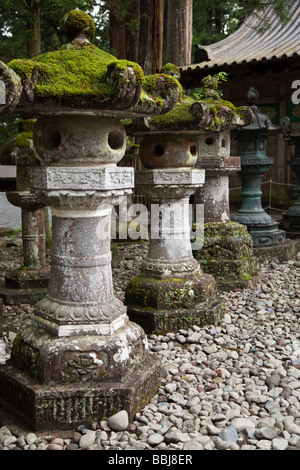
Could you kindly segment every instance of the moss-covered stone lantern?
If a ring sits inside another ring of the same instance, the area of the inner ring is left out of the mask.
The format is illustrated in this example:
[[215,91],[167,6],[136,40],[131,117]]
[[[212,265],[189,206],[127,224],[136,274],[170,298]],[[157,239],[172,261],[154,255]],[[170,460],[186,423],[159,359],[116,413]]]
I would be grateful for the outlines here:
[[34,193],[30,192],[28,176],[28,169],[33,166],[37,166],[41,163],[36,159],[33,144],[33,127],[36,120],[24,120],[19,122],[19,133],[9,138],[3,145],[0,152],[0,160],[2,164],[11,165],[16,165],[17,172],[16,177],[16,190],[7,192],[6,195],[9,202],[13,205],[21,208],[22,238],[22,242],[23,262],[22,266],[7,273],[5,277],[5,285],[0,287],[0,296],[5,304],[31,302],[43,297],[46,293],[49,279],[49,267],[46,263],[46,236],[44,202],[40,201]]
[[[164,115],[133,122],[128,128],[128,132],[142,137],[140,148],[140,159],[145,169],[136,173],[136,186],[147,196],[151,209],[151,229],[149,251],[140,271],[140,275],[130,281],[127,286],[125,300],[130,318],[143,326],[146,332],[154,332],[160,334],[196,325],[201,326],[219,321],[222,316],[224,304],[218,293],[217,284],[213,276],[203,272],[192,251],[189,204],[191,195],[204,184],[205,174],[204,169],[194,168],[197,161],[199,148],[198,135],[210,128],[226,128],[231,120],[230,110],[221,103],[217,111],[214,101],[197,101],[183,94],[171,112]],[[245,109],[244,119],[251,119],[251,110]],[[203,243],[200,230],[198,244]],[[203,227],[203,220],[200,216],[199,225]]]
[[277,245],[283,242],[286,238],[286,231],[279,229],[279,222],[275,221],[263,208],[261,198],[262,197],[261,184],[262,179],[273,163],[274,159],[267,156],[266,153],[267,135],[269,130],[279,130],[272,123],[269,117],[261,112],[257,106],[257,102],[259,95],[257,90],[251,87],[248,93],[249,106],[253,112],[254,116],[253,122],[247,126],[237,130],[236,135],[238,146],[238,153],[241,158],[241,170],[239,174],[242,184],[242,205],[238,212],[232,216],[232,220],[245,225],[252,237],[254,247],[263,247]]
[[0,105],[1,114],[16,112],[26,117],[37,116],[33,137],[35,152],[42,165],[30,171],[30,189],[52,210],[52,242],[51,269],[47,296],[36,305],[33,323],[18,334],[13,344],[11,358],[0,370],[0,395],[24,421],[37,430],[71,428],[77,425],[98,421],[122,409],[128,410],[130,418],[157,391],[160,379],[160,361],[148,351],[146,335],[142,328],[129,320],[124,304],[114,295],[111,268],[110,233],[110,216],[113,205],[118,204],[119,197],[130,194],[134,185],[133,168],[116,166],[124,155],[126,147],[126,135],[122,120],[127,118],[156,115],[171,110],[179,97],[180,85],[175,78],[162,74],[146,77],[138,64],[124,60],[119,60],[95,47],[91,42],[94,28],[91,18],[79,10],[73,10],[63,18],[62,27],[69,42],[58,50],[40,55],[32,59],[14,60],[6,65],[0,62],[0,81],[5,92],[5,103]]
[[218,283],[219,290],[230,290],[236,288],[244,288],[248,286],[257,271],[257,260],[253,255],[253,246],[252,239],[244,225],[230,221],[229,190],[229,176],[240,170],[241,166],[241,158],[230,155],[230,133],[232,129],[241,128],[251,121],[251,113],[248,107],[236,107],[231,103],[221,99],[217,89],[218,81],[216,77],[208,76],[202,80],[202,100],[214,107],[216,115],[216,122],[209,126],[198,135],[199,152],[196,167],[205,169],[205,183],[194,195],[195,204],[204,203],[204,243],[201,249],[194,250],[194,255],[204,271],[213,275]]

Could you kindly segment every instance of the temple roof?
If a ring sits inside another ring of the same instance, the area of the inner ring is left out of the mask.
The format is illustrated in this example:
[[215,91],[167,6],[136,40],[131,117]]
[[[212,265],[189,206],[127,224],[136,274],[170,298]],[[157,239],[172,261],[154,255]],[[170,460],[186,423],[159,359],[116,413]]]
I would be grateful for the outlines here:
[[[300,55],[300,0],[296,0],[291,8],[291,20],[286,24],[282,24],[278,15],[274,13],[271,7],[268,8],[263,20],[257,17],[254,13],[247,17],[241,25],[234,33],[222,40],[208,46],[204,46],[198,45],[195,55],[195,64],[180,67],[182,77],[190,72],[205,72],[205,74],[213,74],[220,70],[225,71],[244,65],[254,65],[268,63],[268,64],[280,61],[299,59]],[[267,20],[271,27],[262,32],[263,21]],[[182,83],[185,84],[183,79]]]

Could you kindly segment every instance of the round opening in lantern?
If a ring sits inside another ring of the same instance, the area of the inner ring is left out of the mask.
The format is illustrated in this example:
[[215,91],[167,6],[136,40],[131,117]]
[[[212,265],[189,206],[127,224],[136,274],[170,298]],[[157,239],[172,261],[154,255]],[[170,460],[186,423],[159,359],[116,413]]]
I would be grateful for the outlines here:
[[108,143],[109,147],[113,150],[117,150],[122,148],[124,143],[124,136],[122,132],[117,130],[115,130],[108,133]]
[[197,146],[195,145],[191,145],[190,148],[190,153],[193,155],[191,156],[196,156],[197,154]]
[[162,156],[164,154],[165,150],[163,146],[159,144],[157,144],[154,148],[154,155],[158,157]]
[[47,148],[51,149],[55,149],[60,146],[61,140],[61,136],[60,132],[52,129],[46,133],[45,140],[45,144]]
[[207,137],[205,141],[206,145],[212,145],[214,143],[214,139],[209,137],[208,139]]

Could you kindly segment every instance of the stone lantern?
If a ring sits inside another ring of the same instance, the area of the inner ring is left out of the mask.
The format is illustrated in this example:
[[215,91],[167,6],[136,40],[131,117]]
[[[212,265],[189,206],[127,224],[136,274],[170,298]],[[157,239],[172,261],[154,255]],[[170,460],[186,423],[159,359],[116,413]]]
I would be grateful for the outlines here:
[[43,297],[46,293],[49,279],[49,266],[46,265],[46,238],[44,204],[34,193],[30,192],[28,175],[28,171],[31,167],[39,165],[41,163],[36,159],[33,147],[33,127],[36,120],[24,120],[19,122],[19,128],[20,132],[6,141],[1,150],[1,160],[2,164],[16,165],[17,170],[16,183],[16,191],[10,191],[6,193],[8,201],[13,205],[21,208],[22,232],[23,266],[6,274],[5,281],[5,285],[0,287],[0,296],[6,304],[22,302],[31,302]]
[[285,231],[279,229],[279,222],[277,222],[262,208],[261,195],[261,180],[275,160],[266,155],[267,134],[269,130],[279,130],[271,122],[270,118],[266,115],[260,112],[256,104],[259,96],[258,91],[251,87],[248,92],[249,106],[253,112],[254,116],[253,122],[247,126],[237,130],[236,135],[238,146],[238,153],[241,157],[241,170],[239,174],[242,184],[242,204],[240,210],[232,216],[232,220],[238,222],[247,226],[249,232],[252,237],[254,247],[263,247],[281,244],[286,239],[286,235]]
[[244,288],[248,286],[257,271],[257,260],[253,255],[253,246],[252,239],[244,225],[230,221],[229,190],[229,176],[239,171],[241,166],[240,157],[230,156],[230,131],[251,122],[251,113],[249,109],[244,107],[236,108],[229,102],[221,99],[217,91],[218,83],[214,77],[208,76],[202,80],[202,99],[214,104],[227,118],[225,125],[217,121],[198,135],[199,152],[196,167],[205,169],[205,183],[194,195],[195,204],[204,203],[204,246],[200,249],[194,250],[194,255],[204,271],[213,275],[217,282],[220,290],[230,290],[236,288]]
[[[218,294],[217,284],[213,276],[203,272],[192,251],[189,202],[192,194],[204,184],[205,174],[203,169],[194,168],[198,157],[198,135],[216,122],[213,104],[197,101],[183,94],[174,109],[164,115],[134,122],[129,132],[142,137],[140,145],[140,159],[145,170],[136,172],[136,185],[147,196],[151,209],[151,229],[149,250],[140,271],[140,275],[130,281],[126,289],[125,302],[128,308],[129,318],[142,325],[146,332],[160,334],[196,325],[201,326],[218,322],[223,314],[224,303]],[[226,129],[228,116],[225,107],[220,113],[219,124]],[[198,227],[203,227],[203,215],[201,211]],[[246,119],[252,116],[249,109],[245,114]],[[202,244],[201,232],[197,243]]]
[[110,216],[112,208],[125,194],[131,194],[134,183],[133,168],[116,166],[124,155],[126,147],[126,134],[122,122],[123,118],[156,115],[170,110],[178,99],[180,88],[178,81],[163,74],[146,77],[138,64],[124,60],[120,61],[91,44],[94,29],[92,18],[79,10],[73,10],[62,19],[62,28],[69,42],[56,51],[43,54],[30,60],[14,60],[7,65],[0,63],[0,80],[6,89],[6,104],[0,106],[1,113],[14,112],[37,117],[34,132],[34,148],[41,165],[30,171],[30,189],[52,210],[52,240],[51,269],[47,296],[36,305],[33,323],[21,331],[14,340],[11,357],[7,364],[0,369],[0,395],[20,417],[36,430],[65,429],[101,420],[122,409],[128,410],[130,419],[156,391],[159,385],[161,368],[159,360],[148,351],[146,335],[142,328],[129,320],[124,304],[114,295],[111,268],[110,233]]
[[295,202],[282,216],[281,225],[286,232],[289,238],[296,238],[300,237],[300,128],[298,127],[289,132],[287,139],[290,143],[294,145],[294,157],[291,161],[287,162],[297,177],[298,183],[297,194],[297,198]]

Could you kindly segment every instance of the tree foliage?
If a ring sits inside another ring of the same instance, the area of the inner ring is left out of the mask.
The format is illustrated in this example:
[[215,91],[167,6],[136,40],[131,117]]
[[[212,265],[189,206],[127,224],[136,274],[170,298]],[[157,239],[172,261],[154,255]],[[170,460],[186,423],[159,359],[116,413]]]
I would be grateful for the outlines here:
[[[63,16],[71,10],[78,8],[91,14],[95,22],[96,28],[96,33],[95,44],[105,50],[109,50],[108,21],[108,11],[104,2],[97,0],[50,0],[46,1],[38,0],[1,0],[0,13],[0,60],[7,63],[14,59],[31,57],[36,55],[40,52],[46,52],[51,51],[62,45],[64,39],[60,29],[60,22]],[[17,132],[18,121],[18,117],[12,115],[0,120],[0,147],[7,138]],[[34,26],[36,22],[40,22],[40,33],[38,38]],[[34,5],[40,7],[38,12],[35,17],[32,9]]]
[[106,50],[109,48],[108,39],[108,11],[105,2],[98,0],[50,0],[46,1],[38,0],[1,0],[0,13],[0,59],[6,63],[15,58],[29,57],[28,40],[34,33],[33,25],[38,19],[33,17],[32,12],[32,5],[37,3],[40,7],[40,19],[41,29],[40,38],[35,38],[40,40],[40,48],[41,52],[46,52],[54,49],[62,44],[63,40],[60,28],[60,22],[62,17],[71,10],[78,8],[91,14],[95,22],[97,31],[96,36],[96,42],[103,42],[100,47]]

